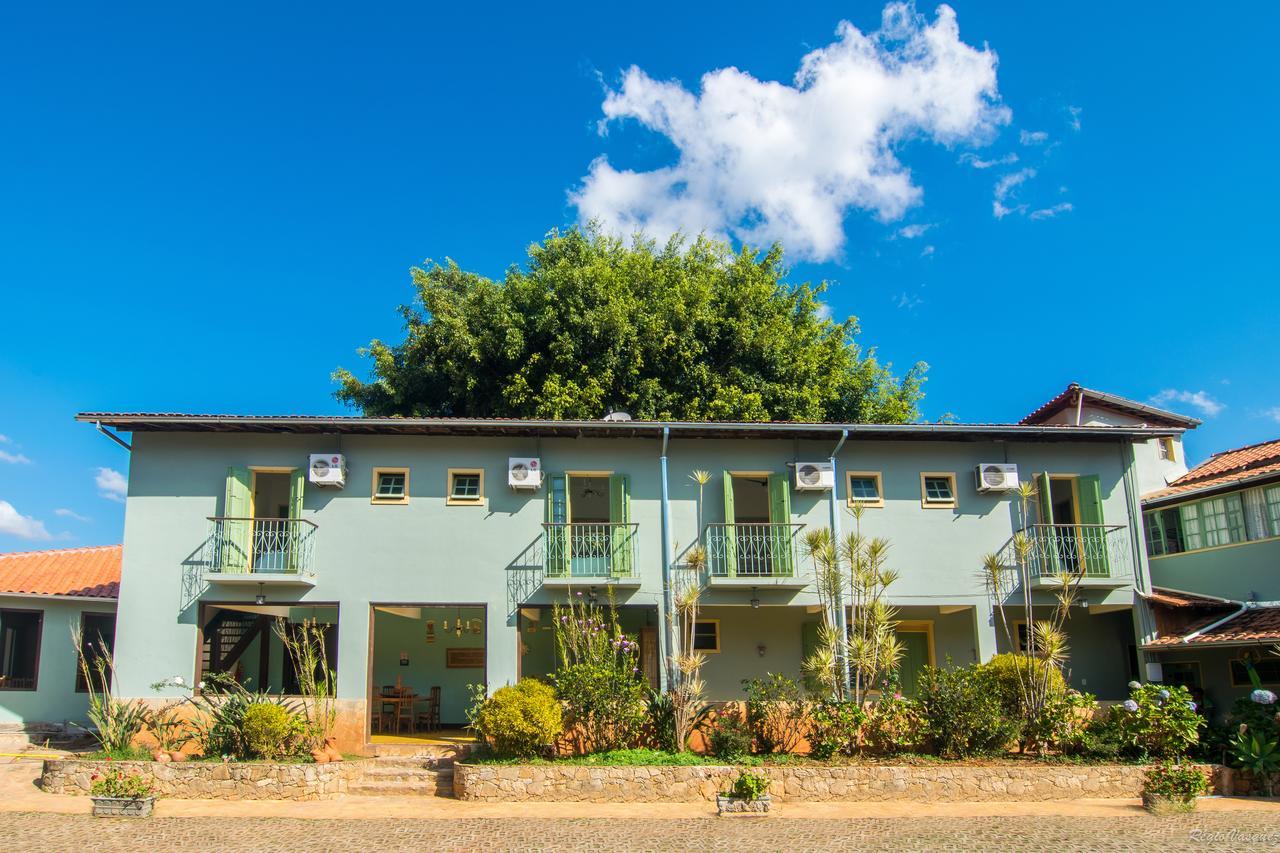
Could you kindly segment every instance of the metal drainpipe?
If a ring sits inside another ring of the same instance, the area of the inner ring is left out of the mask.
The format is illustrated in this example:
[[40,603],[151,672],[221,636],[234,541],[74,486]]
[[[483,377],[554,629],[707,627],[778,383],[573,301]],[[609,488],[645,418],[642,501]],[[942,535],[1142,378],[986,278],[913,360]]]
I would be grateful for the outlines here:
[[[847,440],[849,429],[841,430],[839,441],[829,456],[833,474],[833,485],[830,501],[830,524],[833,540],[838,550],[841,533],[839,511],[839,487],[840,479],[837,466],[837,456]],[[845,638],[847,634],[846,615],[842,596],[838,586],[835,596],[835,624],[841,638]],[[843,676],[846,692],[851,689],[851,676],[842,643],[837,657]]]
[[675,604],[672,586],[671,558],[672,552],[668,476],[668,459],[667,454],[670,431],[669,427],[663,427],[660,458],[661,502],[662,578],[663,600],[663,626],[659,633],[660,643],[659,652],[663,665],[660,669],[660,689],[666,690],[674,685],[674,661],[677,654],[674,625],[675,616],[674,609]]

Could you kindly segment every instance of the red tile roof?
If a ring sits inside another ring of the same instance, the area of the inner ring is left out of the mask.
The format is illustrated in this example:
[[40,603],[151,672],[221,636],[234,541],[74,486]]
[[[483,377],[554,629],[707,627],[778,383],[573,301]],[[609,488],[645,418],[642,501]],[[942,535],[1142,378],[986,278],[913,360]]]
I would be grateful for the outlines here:
[[1123,413],[1141,419],[1150,426],[1165,426],[1194,428],[1202,422],[1198,419],[1155,407],[1105,392],[1087,388],[1073,382],[1057,395],[1020,420],[1021,425],[1039,425],[1063,409],[1077,404],[1078,397],[1083,396],[1084,402]]
[[1261,606],[1246,610],[1217,627],[1184,642],[1182,638],[1203,629],[1224,618],[1223,614],[1215,613],[1191,623],[1182,633],[1165,635],[1148,644],[1146,648],[1159,648],[1267,643],[1280,641],[1280,606]]
[[1180,608],[1203,607],[1221,608],[1225,605],[1234,605],[1238,607],[1238,603],[1225,599],[1206,596],[1158,587],[1154,587],[1151,592],[1145,596],[1151,602],[1169,607]]
[[14,594],[48,596],[69,596],[110,600],[118,599],[122,556],[122,545],[103,546],[30,552],[0,553],[0,594]]
[[1273,474],[1280,476],[1280,438],[1218,453],[1174,481],[1166,488],[1144,495],[1142,501],[1154,501],[1185,493],[1213,489]]

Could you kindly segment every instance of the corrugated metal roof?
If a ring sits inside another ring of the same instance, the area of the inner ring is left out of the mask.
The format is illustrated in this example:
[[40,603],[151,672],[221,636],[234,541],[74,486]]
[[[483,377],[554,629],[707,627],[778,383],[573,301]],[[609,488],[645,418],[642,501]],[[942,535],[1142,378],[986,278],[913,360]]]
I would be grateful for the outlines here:
[[0,554],[0,595],[7,594],[45,596],[67,596],[111,600],[118,599],[121,571],[122,545],[103,546]]

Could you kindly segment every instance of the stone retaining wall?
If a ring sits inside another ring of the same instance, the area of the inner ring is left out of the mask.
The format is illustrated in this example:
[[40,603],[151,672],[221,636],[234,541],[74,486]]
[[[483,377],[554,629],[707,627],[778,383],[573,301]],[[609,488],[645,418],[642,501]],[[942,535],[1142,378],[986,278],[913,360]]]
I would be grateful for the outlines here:
[[[779,801],[868,801],[903,800],[936,802],[957,801],[1035,801],[1083,798],[1138,798],[1145,768],[1127,765],[1099,765],[973,766],[943,764],[918,766],[862,765],[758,768],[770,777],[770,793]],[[459,799],[477,801],[544,801],[603,802],[710,801],[737,776],[738,768],[708,765],[686,766],[475,765],[455,764],[454,793]],[[1207,765],[1216,791],[1221,768]]]
[[88,795],[93,774],[102,774],[107,767],[118,768],[128,774],[139,773],[153,780],[156,795],[182,799],[293,800],[320,800],[337,798],[346,792],[350,781],[362,775],[366,761],[349,761],[320,764],[185,762],[163,763],[144,761],[112,761],[60,759],[45,761],[40,786],[50,793]]

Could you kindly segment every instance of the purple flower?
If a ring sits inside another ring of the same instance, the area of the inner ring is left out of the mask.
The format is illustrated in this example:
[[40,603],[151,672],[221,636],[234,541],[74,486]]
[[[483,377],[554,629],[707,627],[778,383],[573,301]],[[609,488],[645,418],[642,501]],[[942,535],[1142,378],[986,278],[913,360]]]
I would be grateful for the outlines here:
[[1268,705],[1274,704],[1277,699],[1276,694],[1269,690],[1259,689],[1253,691],[1250,695],[1251,700],[1257,704]]
[[1162,700],[1167,700],[1171,696],[1170,692],[1166,689],[1159,690],[1159,695]]
[[1197,704],[1193,701],[1188,701],[1187,705],[1190,710],[1194,712],[1197,710]]
[[1138,703],[1130,699],[1131,700],[1126,700],[1121,704],[1127,711],[1134,712],[1138,711]]

